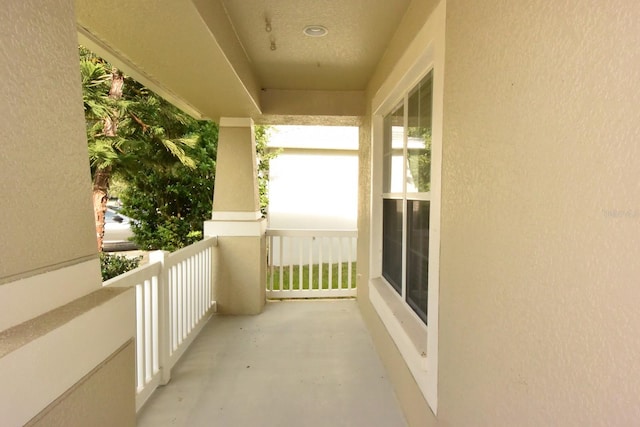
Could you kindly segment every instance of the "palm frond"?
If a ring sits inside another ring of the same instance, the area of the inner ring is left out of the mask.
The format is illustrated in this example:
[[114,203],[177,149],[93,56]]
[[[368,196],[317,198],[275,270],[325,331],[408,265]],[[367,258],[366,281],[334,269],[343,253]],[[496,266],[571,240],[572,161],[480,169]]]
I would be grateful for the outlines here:
[[185,150],[179,145],[182,143],[167,139],[161,140],[165,148],[185,166],[191,169],[194,169],[196,165],[194,160],[186,154]]

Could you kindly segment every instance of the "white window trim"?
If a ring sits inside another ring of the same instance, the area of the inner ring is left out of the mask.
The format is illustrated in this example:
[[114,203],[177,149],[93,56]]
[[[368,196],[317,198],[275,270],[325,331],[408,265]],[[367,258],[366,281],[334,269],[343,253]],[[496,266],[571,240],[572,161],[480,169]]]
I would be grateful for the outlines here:
[[[408,47],[373,99],[372,106],[373,115],[372,122],[373,145],[372,149],[371,238],[369,298],[405,361],[417,384],[433,412],[437,414],[439,272],[442,150],[442,134],[446,1],[442,0]],[[433,98],[431,194],[429,258],[429,277],[427,327],[382,277],[382,212],[383,116],[391,111],[400,101],[433,68]]]

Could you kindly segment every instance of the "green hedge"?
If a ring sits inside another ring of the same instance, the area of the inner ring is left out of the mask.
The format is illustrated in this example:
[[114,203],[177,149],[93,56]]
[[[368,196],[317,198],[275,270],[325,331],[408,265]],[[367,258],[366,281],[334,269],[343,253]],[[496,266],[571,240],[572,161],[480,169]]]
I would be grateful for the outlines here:
[[124,256],[112,255],[100,253],[102,279],[105,281],[134,269],[138,267],[142,257],[128,258]]

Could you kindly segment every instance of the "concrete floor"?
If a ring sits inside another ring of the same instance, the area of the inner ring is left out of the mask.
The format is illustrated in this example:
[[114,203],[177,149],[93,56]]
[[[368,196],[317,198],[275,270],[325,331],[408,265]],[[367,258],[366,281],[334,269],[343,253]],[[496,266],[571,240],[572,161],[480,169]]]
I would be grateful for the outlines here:
[[401,427],[406,424],[383,367],[377,355],[354,300],[332,300],[328,301],[292,301],[268,303],[263,314],[256,316],[216,316],[209,322],[172,372],[172,381],[166,386],[158,389],[139,413],[137,426],[146,427],[178,426],[271,427],[336,426]]

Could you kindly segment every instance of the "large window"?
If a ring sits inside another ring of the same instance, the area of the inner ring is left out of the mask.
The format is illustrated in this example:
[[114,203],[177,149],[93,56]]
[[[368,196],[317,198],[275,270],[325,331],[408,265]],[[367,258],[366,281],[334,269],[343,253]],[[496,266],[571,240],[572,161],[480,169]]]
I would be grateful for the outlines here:
[[392,112],[384,117],[383,152],[383,208],[382,275],[425,324],[427,323],[430,218],[431,194],[431,157],[433,73],[431,70],[403,99]]

